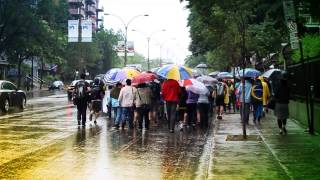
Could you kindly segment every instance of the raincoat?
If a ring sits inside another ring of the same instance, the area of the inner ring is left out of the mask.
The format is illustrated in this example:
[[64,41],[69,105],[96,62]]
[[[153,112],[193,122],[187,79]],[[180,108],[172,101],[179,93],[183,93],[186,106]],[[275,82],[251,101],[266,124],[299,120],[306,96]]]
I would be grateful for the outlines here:
[[270,97],[270,91],[268,85],[264,80],[263,77],[260,76],[259,79],[261,80],[263,88],[263,95],[262,99],[263,103],[263,106],[267,106],[269,97]]

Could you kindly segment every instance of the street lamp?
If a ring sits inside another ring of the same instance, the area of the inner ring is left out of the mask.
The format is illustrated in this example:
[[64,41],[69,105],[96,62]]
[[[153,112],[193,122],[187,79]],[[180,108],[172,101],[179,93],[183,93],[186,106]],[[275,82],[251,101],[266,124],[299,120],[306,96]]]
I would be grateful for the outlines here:
[[147,38],[148,48],[148,53],[147,57],[148,55],[147,59],[148,67],[148,72],[150,69],[150,56],[149,58],[150,52],[150,43],[151,37],[155,34],[159,32],[163,32],[167,30],[163,29],[161,29],[153,32],[148,35],[147,36],[145,32],[144,34],[144,32],[133,29],[132,31],[138,32],[145,36]]
[[125,35],[124,39],[125,37],[124,44],[125,48],[124,55],[124,68],[127,64],[127,35],[128,27],[133,20],[139,17],[146,16],[146,17],[150,15],[146,14],[137,15],[133,17],[127,22],[125,22],[120,16],[113,14],[107,13],[103,14],[107,16],[110,15],[108,16],[113,16],[119,19],[123,24],[125,28]]

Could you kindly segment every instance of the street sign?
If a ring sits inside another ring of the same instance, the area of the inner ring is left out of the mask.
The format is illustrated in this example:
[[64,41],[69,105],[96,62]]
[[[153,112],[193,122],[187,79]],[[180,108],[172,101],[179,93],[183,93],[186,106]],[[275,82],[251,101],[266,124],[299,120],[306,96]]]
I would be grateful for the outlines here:
[[79,21],[77,20],[68,20],[68,42],[78,42],[79,30],[78,31],[79,25]]
[[298,49],[299,47],[299,39],[298,34],[297,25],[295,21],[296,20],[295,15],[294,6],[294,2],[291,0],[283,0],[283,6],[285,17],[286,23],[287,21],[287,26],[289,31],[290,39],[290,44],[292,49]]
[[92,42],[92,21],[90,20],[82,20],[81,22],[82,32],[81,37],[82,35],[81,42]]

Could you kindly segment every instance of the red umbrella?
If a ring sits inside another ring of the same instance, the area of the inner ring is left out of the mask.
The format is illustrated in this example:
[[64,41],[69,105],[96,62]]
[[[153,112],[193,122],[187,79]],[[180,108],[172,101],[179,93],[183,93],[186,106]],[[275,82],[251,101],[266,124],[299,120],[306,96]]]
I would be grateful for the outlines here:
[[138,84],[147,83],[152,81],[156,79],[158,77],[155,74],[151,73],[142,73],[137,76],[133,78],[132,83],[132,84],[136,85]]

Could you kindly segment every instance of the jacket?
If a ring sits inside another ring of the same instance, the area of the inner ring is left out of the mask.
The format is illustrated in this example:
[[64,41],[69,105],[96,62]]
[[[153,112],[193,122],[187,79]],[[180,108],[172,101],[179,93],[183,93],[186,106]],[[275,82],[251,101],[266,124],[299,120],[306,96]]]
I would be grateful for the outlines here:
[[150,105],[151,101],[151,89],[149,87],[146,87],[142,88],[137,88],[137,91],[135,99],[136,107],[140,107],[144,104],[146,105]]
[[198,102],[199,95],[194,93],[191,91],[187,91],[188,95],[187,104],[194,104]]
[[180,94],[181,92],[179,84],[176,80],[169,79],[169,80],[164,81],[162,85],[162,92],[161,90],[163,100],[165,101],[172,102],[179,102]]
[[[245,103],[250,103],[251,101],[251,90],[252,86],[250,82],[246,80],[245,83]],[[237,98],[241,99],[240,100],[240,102],[243,102],[242,94],[243,90],[243,85],[244,84],[240,83],[239,88],[237,95]]]
[[119,103],[119,105],[122,107],[133,107],[134,103],[135,103],[136,91],[137,91],[135,87],[130,86],[126,86],[124,87],[120,90],[119,99],[118,97]]

